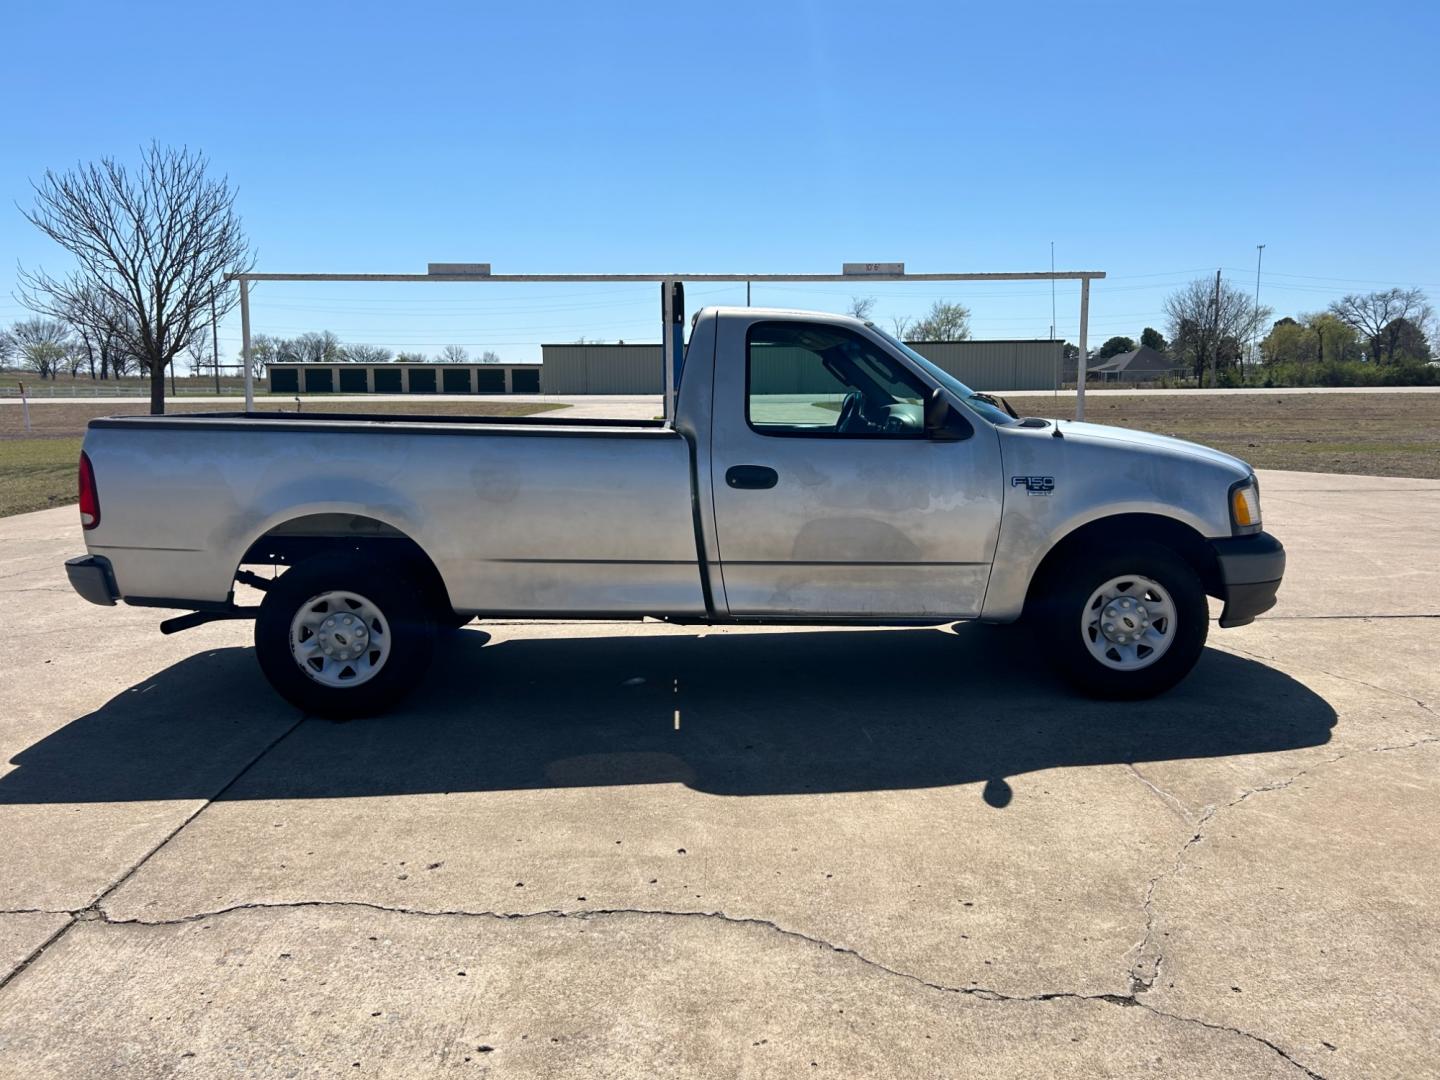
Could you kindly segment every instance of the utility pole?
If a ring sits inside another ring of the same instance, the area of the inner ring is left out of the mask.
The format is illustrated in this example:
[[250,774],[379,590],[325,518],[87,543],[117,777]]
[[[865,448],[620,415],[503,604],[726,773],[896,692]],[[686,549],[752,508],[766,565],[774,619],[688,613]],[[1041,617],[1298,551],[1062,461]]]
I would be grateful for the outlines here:
[[215,298],[212,291],[211,303],[212,327],[212,359],[214,364],[215,384],[215,391],[218,398],[221,392],[220,381],[220,367],[218,343],[218,324],[217,320]]
[[1217,358],[1219,342],[1219,325],[1221,274],[1221,270],[1217,268],[1213,306],[1214,310],[1210,348],[1211,387],[1214,388],[1217,384]]
[[1257,271],[1253,318],[1254,322],[1250,354],[1250,361],[1253,368],[1255,361],[1255,349],[1256,339],[1260,327],[1258,321],[1261,272],[1261,265],[1265,244],[1257,244]]
[[751,283],[747,281],[746,284],[746,304],[747,308],[751,306]]

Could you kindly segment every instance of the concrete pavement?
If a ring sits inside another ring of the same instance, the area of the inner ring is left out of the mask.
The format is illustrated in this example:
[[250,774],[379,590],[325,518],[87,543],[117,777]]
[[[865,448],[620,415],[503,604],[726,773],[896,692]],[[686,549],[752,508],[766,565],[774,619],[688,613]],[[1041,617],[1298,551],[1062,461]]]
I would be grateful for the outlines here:
[[639,1075],[1415,1077],[1440,1074],[1440,669],[1440,484],[1430,481],[1262,472],[1266,520],[1292,554],[1280,606],[1248,628],[1217,630],[1195,675],[1163,699],[1124,705],[1079,700],[1049,676],[1015,629],[708,631],[648,624],[473,624],[443,650],[430,683],[395,716],[340,725],[302,717],[270,693],[254,666],[245,625],[220,623],[163,639],[154,610],[91,608],[67,590],[60,561],[81,548],[73,507],[0,521],[0,624],[11,643],[0,703],[0,969],[0,1076],[214,1076]]

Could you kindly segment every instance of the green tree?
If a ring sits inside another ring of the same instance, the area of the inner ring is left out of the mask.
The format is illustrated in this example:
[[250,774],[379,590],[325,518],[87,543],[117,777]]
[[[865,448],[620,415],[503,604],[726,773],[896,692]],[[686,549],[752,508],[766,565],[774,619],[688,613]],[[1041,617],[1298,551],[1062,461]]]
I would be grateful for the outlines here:
[[1142,332],[1140,340],[1141,345],[1162,353],[1167,352],[1168,344],[1163,334],[1151,327],[1146,327]]
[[968,340],[970,336],[969,318],[971,312],[962,304],[936,300],[926,316],[908,328],[908,338],[917,341],[959,341]]
[[1320,362],[1357,361],[1361,359],[1360,338],[1352,327],[1328,312],[1324,312],[1304,317],[1305,326],[1315,334],[1316,344],[1316,357]]
[[1270,332],[1261,343],[1262,362],[1268,365],[1279,364],[1294,364],[1303,365],[1313,362],[1317,356],[1317,337],[1314,331],[1289,316],[1275,322]]
[[1133,339],[1125,336],[1113,336],[1104,342],[1100,348],[1097,358],[1104,360],[1119,354],[1134,351],[1137,346]]
[[70,353],[73,343],[69,328],[59,320],[43,318],[33,318],[14,323],[9,333],[13,350],[26,370],[32,371],[41,379],[54,379]]
[[1383,334],[1389,359],[1393,361],[1402,360],[1412,360],[1425,362],[1430,360],[1430,349],[1424,333],[1414,321],[1406,318],[1398,318],[1384,327]]

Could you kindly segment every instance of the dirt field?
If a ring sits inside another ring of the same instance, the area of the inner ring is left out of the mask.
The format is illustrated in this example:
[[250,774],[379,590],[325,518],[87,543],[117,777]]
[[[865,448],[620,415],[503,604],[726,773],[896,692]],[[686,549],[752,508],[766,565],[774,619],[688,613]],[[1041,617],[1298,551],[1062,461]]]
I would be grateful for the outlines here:
[[[1293,394],[1282,395],[1100,396],[1087,398],[1087,421],[1156,432],[1198,442],[1240,457],[1257,468],[1440,479],[1440,394]],[[1074,416],[1074,394],[1057,398],[1024,398],[1011,403],[1022,414]]]

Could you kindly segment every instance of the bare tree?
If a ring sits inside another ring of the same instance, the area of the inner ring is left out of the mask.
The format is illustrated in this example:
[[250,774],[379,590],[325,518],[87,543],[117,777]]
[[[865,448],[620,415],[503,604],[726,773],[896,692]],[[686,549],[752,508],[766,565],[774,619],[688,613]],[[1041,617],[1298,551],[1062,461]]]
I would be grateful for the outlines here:
[[[125,317],[107,298],[92,286],[86,286],[77,295],[65,318],[74,329],[85,352],[91,378],[107,380],[113,370],[117,378],[128,365],[129,358],[123,346],[127,336],[123,333]],[[98,376],[96,365],[99,360]]]
[[207,328],[194,335],[185,348],[185,355],[191,376],[198,376],[207,372],[214,373],[216,360],[210,335]]
[[970,336],[969,318],[971,312],[962,304],[936,300],[927,315],[908,328],[913,340],[928,341],[966,341]]
[[487,364],[499,364],[504,362],[499,354],[492,350],[485,350],[481,355],[480,362]]
[[1369,359],[1376,362],[1394,360],[1407,324],[1423,327],[1429,325],[1435,314],[1423,291],[1417,288],[1403,289],[1397,288],[1363,294],[1350,294],[1331,304],[1329,311],[1369,341]]
[[1167,316],[1172,355],[1189,362],[1194,375],[1203,382],[1206,367],[1217,373],[1219,368],[1239,361],[1238,343],[1249,340],[1254,331],[1270,319],[1272,309],[1262,306],[1257,309],[1250,293],[1221,280],[1218,289],[1215,280],[1207,277],[1195,280],[1175,291],[1164,301],[1164,310]]
[[360,363],[384,363],[390,361],[392,357],[391,352],[382,346],[363,344],[351,344],[343,346],[342,351],[343,358],[349,362]]
[[17,351],[15,339],[9,330],[0,329],[0,369],[8,368],[13,362]]
[[451,344],[444,347],[438,358],[440,362],[460,364],[470,362],[469,352],[463,346]]
[[337,335],[330,330],[304,333],[287,343],[288,349],[282,350],[282,354],[292,354],[296,361],[304,363],[332,363],[347,360]]
[[150,144],[134,171],[110,157],[61,174],[49,170],[35,187],[36,201],[26,218],[74,257],[79,269],[62,279],[41,271],[21,274],[21,293],[28,307],[61,318],[94,295],[123,315],[124,347],[147,367],[151,381],[151,413],[164,413],[164,371],[215,311],[228,314],[238,295],[226,286],[224,273],[250,270],[254,258],[234,209],[235,195],[226,178],[211,179],[203,155]]
[[876,303],[876,298],[868,297],[852,296],[847,310],[848,314],[858,319],[869,319]]
[[10,334],[15,354],[24,369],[35,372],[41,379],[53,379],[64,364],[74,343],[68,326],[60,320],[37,317],[13,323]]
[[263,378],[268,365],[282,360],[283,347],[289,344],[280,339],[266,334],[257,334],[252,337],[249,361],[253,378]]
[[77,338],[72,337],[65,348],[61,361],[62,366],[72,380],[78,377],[79,373],[86,365],[88,354],[83,344]]
[[891,319],[893,331],[893,336],[898,340],[904,340],[910,328],[913,324],[913,319],[907,316],[896,316]]

